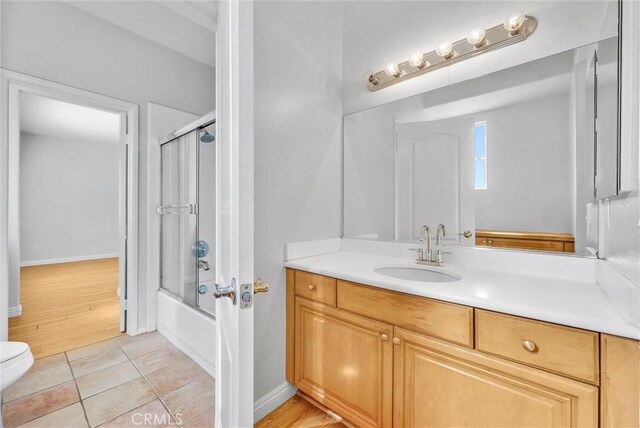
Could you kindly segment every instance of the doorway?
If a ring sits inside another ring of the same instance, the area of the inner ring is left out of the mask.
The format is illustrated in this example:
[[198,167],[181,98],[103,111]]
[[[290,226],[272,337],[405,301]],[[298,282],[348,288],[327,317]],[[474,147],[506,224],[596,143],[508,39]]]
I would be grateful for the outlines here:
[[6,238],[1,244],[6,246],[8,278],[0,284],[9,305],[2,317],[7,323],[2,335],[10,340],[27,342],[36,358],[40,358],[99,342],[125,333],[137,334],[136,238],[137,174],[137,106],[85,91],[11,72],[3,72],[3,88],[8,94],[8,107],[3,117],[7,124],[7,153],[2,158],[0,169],[6,168],[9,179],[5,191],[8,204]]

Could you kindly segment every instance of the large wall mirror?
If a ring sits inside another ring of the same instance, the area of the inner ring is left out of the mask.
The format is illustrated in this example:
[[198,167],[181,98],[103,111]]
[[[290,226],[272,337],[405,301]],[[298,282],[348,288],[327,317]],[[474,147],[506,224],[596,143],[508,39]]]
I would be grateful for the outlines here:
[[446,243],[475,246],[550,251],[587,256],[595,255],[598,235],[597,200],[617,194],[619,187],[619,47],[617,22],[613,21],[615,27],[602,32],[609,35],[597,42],[385,105],[349,115],[344,118],[344,236],[353,238],[407,241],[419,239],[423,224],[434,230],[440,223],[446,227]]

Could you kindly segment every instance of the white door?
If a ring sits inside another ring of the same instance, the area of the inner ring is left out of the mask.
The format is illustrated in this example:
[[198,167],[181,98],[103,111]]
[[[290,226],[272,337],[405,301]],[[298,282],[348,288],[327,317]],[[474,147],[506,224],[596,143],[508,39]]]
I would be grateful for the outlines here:
[[[253,300],[253,121],[253,5],[251,1],[224,0],[219,3],[218,15],[216,85],[217,135],[216,142],[217,156],[216,269],[217,294],[216,307],[216,427],[253,427],[253,306],[243,308],[241,286],[245,283],[250,293],[246,296]],[[235,287],[235,304],[227,291]]]
[[462,118],[453,121],[420,122],[397,124],[396,165],[396,187],[397,239],[403,240],[419,238],[422,224],[430,225],[433,234],[435,229],[440,222],[446,226],[446,240],[454,240],[466,245],[472,245],[475,239],[464,235],[465,230],[475,231],[475,198],[473,186],[473,123],[471,119]]

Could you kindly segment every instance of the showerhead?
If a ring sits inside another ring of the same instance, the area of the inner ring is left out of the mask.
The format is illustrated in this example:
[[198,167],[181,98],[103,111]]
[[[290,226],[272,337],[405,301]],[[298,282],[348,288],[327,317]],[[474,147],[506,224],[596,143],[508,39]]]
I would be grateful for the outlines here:
[[211,134],[205,129],[204,128],[204,132],[200,137],[200,141],[203,143],[210,143],[214,141],[215,141],[215,136]]

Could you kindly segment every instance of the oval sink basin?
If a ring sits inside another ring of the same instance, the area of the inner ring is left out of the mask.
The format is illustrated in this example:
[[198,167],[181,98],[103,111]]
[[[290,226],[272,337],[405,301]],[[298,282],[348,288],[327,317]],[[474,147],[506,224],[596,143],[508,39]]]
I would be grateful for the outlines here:
[[375,268],[374,271],[383,275],[399,279],[423,282],[452,282],[460,280],[462,278],[454,274],[431,270],[416,266],[386,266]]

